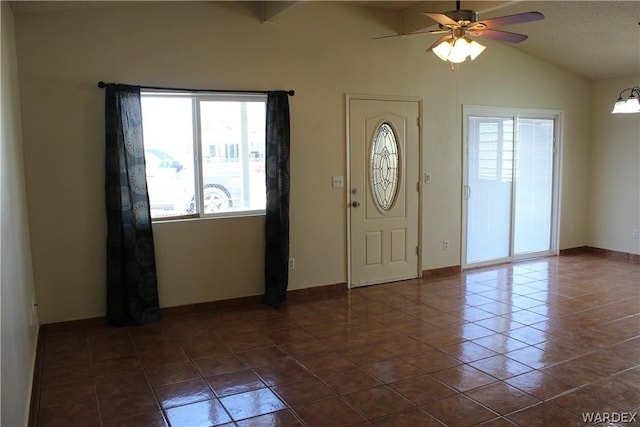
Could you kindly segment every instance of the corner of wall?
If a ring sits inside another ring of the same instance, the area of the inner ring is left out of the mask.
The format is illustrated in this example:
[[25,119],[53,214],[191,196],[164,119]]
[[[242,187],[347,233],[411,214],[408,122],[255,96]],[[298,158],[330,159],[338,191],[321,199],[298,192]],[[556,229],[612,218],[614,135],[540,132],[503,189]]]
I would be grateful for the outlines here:
[[13,426],[28,425],[29,405],[33,382],[39,328],[37,316],[33,311],[35,296],[26,196],[22,148],[22,126],[18,88],[17,60],[15,40],[14,17],[9,2],[3,0],[0,4],[1,31],[0,87],[0,120],[2,124],[0,132],[0,180],[3,184],[0,193],[0,232],[2,236],[0,247],[0,262],[2,266],[0,275],[2,332],[0,346],[4,349],[1,353],[1,387],[5,392],[2,396],[0,418],[2,425]]

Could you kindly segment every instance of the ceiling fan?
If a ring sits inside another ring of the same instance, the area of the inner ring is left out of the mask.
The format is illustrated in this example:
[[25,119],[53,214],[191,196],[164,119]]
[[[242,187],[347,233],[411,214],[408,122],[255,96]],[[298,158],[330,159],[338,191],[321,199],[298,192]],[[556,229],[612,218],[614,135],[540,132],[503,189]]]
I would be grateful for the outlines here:
[[470,39],[466,36],[482,37],[503,42],[518,43],[526,40],[528,36],[521,34],[494,29],[498,27],[508,25],[530,22],[544,19],[544,14],[537,12],[527,12],[483,20],[479,20],[478,12],[471,10],[460,10],[460,0],[456,0],[456,10],[443,13],[429,12],[424,12],[424,15],[428,16],[439,24],[440,29],[413,33],[409,34],[419,34],[423,33],[444,35],[429,47],[426,51],[433,51],[440,59],[454,63],[464,62],[468,56],[473,60],[486,48],[476,41]]

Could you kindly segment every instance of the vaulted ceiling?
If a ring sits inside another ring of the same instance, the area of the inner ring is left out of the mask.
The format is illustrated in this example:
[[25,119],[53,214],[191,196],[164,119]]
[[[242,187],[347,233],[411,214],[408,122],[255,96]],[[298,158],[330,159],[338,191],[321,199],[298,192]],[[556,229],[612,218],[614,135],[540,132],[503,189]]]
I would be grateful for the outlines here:
[[[477,10],[480,14],[480,19],[484,19],[530,11],[537,11],[545,14],[545,19],[541,21],[504,27],[499,29],[526,34],[530,37],[524,42],[512,45],[514,48],[590,79],[595,80],[635,75],[640,74],[640,1],[461,1],[461,8]],[[455,9],[455,1],[421,1],[379,2],[362,2],[365,7],[386,7],[401,11],[406,27],[401,31],[408,32],[437,28],[433,22],[421,12],[442,12]],[[425,43],[435,41],[436,35],[416,36],[425,38]]]
[[[472,9],[479,12],[480,19],[484,19],[530,11],[538,11],[545,15],[545,20],[499,28],[503,30],[526,34],[530,37],[522,43],[510,45],[516,49],[592,80],[606,79],[640,74],[640,0],[614,1],[482,1],[461,1],[461,9]],[[422,12],[444,12],[456,9],[456,1],[355,1],[350,3],[363,7],[389,10],[402,15],[402,27],[379,36],[436,29],[437,25]],[[287,9],[306,3],[293,1],[264,1],[265,19],[278,19]],[[413,36],[424,38],[426,47],[436,40],[438,36],[421,34]]]
[[[612,1],[461,1],[461,9],[472,9],[478,11],[481,19],[537,10],[545,15],[545,20],[503,27],[499,29],[526,34],[530,37],[524,42],[510,46],[521,51],[592,80],[596,80],[636,75],[640,75],[640,0]],[[391,29],[380,36],[436,29],[435,23],[422,12],[443,12],[456,9],[456,1],[399,1],[349,1],[360,7],[384,9],[401,15],[402,28]],[[15,12],[43,11],[62,8],[97,7],[106,7],[110,4],[122,4],[127,2],[101,2],[13,1],[12,6]],[[274,21],[291,18],[296,15],[287,13],[297,7],[303,7],[308,1],[267,1],[245,3],[259,6],[265,21]],[[424,38],[426,48],[438,38],[433,35],[423,34],[411,36]],[[130,2],[139,4],[145,2]]]

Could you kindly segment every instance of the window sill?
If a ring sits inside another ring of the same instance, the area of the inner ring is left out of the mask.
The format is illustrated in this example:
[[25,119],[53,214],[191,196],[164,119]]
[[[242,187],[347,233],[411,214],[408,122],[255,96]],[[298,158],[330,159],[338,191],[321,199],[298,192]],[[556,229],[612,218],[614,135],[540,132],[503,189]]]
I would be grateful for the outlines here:
[[266,210],[256,210],[254,211],[230,212],[225,213],[211,214],[201,216],[197,215],[188,215],[177,217],[157,218],[152,220],[152,224],[159,224],[181,222],[186,222],[208,220],[233,219],[251,217],[266,216]]

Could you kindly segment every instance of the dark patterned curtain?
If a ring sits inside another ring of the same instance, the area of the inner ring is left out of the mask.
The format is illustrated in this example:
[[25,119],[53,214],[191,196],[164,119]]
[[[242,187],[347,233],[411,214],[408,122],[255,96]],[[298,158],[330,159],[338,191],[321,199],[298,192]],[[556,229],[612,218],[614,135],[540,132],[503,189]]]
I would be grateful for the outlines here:
[[288,284],[289,228],[289,205],[290,175],[289,171],[290,139],[290,126],[288,96],[287,91],[268,91],[266,119],[266,222],[265,237],[266,241],[265,262],[265,293],[263,297],[263,302],[277,308],[285,301]]
[[146,181],[142,126],[142,117],[139,87],[111,84],[106,85],[105,119],[106,129],[106,202],[108,227],[107,244],[107,321],[113,326],[136,325],[142,324],[159,319],[159,308],[154,246]]

